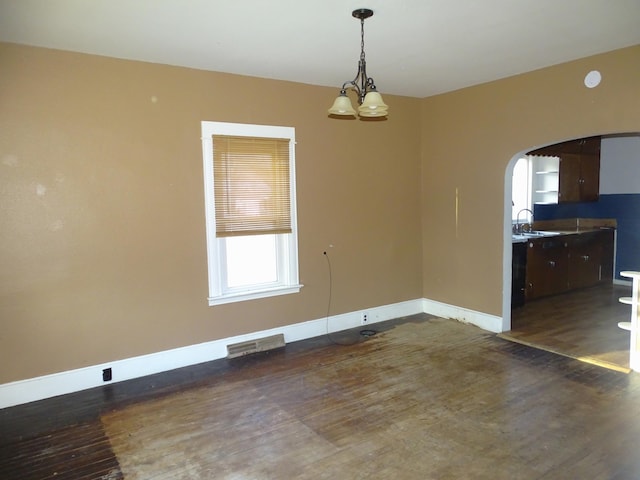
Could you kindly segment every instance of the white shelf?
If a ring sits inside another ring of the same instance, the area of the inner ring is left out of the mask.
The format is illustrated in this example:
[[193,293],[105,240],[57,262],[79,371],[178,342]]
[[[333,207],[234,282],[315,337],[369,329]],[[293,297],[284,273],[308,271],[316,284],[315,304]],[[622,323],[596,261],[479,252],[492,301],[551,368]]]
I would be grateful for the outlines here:
[[531,189],[532,187],[532,200],[534,204],[557,204],[559,191],[559,157],[534,157],[533,161],[532,170],[535,174],[533,175]]

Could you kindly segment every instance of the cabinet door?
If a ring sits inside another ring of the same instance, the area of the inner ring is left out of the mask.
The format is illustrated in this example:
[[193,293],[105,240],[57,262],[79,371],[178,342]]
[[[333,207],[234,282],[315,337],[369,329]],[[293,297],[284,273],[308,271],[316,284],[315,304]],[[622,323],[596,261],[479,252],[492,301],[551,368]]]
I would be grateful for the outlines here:
[[600,158],[598,154],[589,153],[591,154],[581,154],[580,165],[580,201],[597,201],[599,197]]
[[564,153],[560,158],[559,179],[559,192],[558,197],[559,203],[568,202],[576,202],[580,201],[581,189],[581,154]]
[[580,201],[597,201],[599,197],[600,161],[601,140],[600,136],[585,138],[580,140],[581,146],[580,153],[581,157],[580,172]]
[[598,201],[599,195],[600,159],[598,155],[594,154],[574,154],[564,153],[560,158],[559,189],[558,200],[562,202]]
[[525,298],[529,300],[555,294],[561,293],[566,291],[568,287],[567,276],[567,258],[565,244],[563,239],[537,239],[529,242],[527,252],[526,285]]
[[512,308],[521,307],[525,302],[526,268],[527,247],[527,243],[512,243],[512,291],[511,304]]
[[602,243],[599,238],[597,231],[590,233],[585,233],[569,237],[567,241],[568,263],[568,288],[573,289],[582,288],[595,285],[599,283],[601,277]]

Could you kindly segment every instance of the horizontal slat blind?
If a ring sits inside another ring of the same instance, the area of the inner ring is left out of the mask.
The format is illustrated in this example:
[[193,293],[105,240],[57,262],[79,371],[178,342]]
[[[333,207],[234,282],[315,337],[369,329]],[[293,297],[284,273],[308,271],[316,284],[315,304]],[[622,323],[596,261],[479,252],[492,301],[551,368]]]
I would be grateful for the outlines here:
[[246,235],[291,233],[290,200],[289,139],[213,135],[214,189],[216,225],[216,237],[222,237]]

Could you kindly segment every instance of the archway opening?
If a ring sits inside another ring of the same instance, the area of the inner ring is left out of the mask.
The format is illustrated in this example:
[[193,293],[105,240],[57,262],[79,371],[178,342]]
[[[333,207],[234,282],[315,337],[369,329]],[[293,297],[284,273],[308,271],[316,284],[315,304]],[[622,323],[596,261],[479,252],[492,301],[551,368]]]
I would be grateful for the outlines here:
[[[579,290],[584,299],[580,301],[587,310],[599,312],[593,323],[605,329],[589,338],[592,334],[585,330],[583,335],[593,347],[603,350],[592,355],[584,354],[584,358],[605,357],[619,350],[623,358],[622,363],[628,366],[629,342],[628,333],[622,332],[617,326],[619,315],[627,316],[631,313],[617,301],[622,288],[631,286],[630,282],[619,276],[622,270],[640,270],[640,257],[637,253],[637,241],[633,244],[640,234],[640,186],[631,180],[640,176],[640,135],[636,133],[602,136],[602,143],[599,198],[595,201],[558,202],[550,205],[534,205],[534,218],[544,220],[551,218],[565,219],[574,217],[579,220],[595,218],[599,221],[612,220],[616,226],[615,237],[613,277],[609,284],[613,293],[604,301],[597,298],[598,291],[585,289]],[[510,159],[505,169],[505,182],[503,236],[504,240],[503,261],[503,333],[521,329],[521,311],[511,307],[513,257],[512,228],[513,175],[516,162],[532,149],[520,151]],[[562,293],[552,297],[555,310],[566,309],[559,322],[564,322],[564,328],[576,319],[585,317],[585,313],[576,308],[573,314],[570,304],[574,299]],[[610,310],[599,310],[588,306],[590,301],[599,302],[598,309],[611,300]],[[540,311],[548,299],[535,299],[530,304],[537,303]],[[600,345],[594,340],[595,336],[603,339]],[[573,355],[560,350],[555,353]],[[634,250],[632,254],[627,253],[630,248]],[[622,339],[622,343],[617,342],[615,338]],[[555,350],[547,346],[547,350]]]

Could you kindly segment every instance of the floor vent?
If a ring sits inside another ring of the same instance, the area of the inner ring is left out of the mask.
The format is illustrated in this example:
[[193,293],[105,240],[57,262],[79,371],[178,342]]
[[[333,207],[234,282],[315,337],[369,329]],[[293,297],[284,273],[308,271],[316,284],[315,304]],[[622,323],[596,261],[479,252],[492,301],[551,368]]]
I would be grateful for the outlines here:
[[230,345],[227,346],[228,353],[227,358],[234,358],[254,353],[261,352],[286,346],[285,345],[283,333],[275,335],[254,340]]

